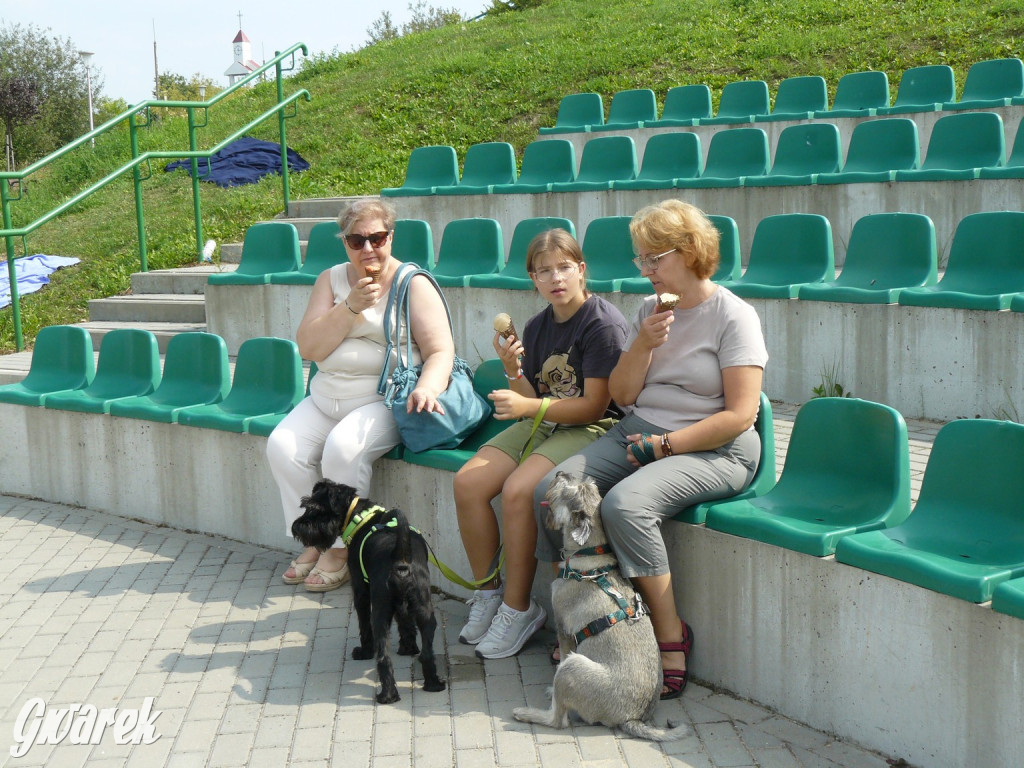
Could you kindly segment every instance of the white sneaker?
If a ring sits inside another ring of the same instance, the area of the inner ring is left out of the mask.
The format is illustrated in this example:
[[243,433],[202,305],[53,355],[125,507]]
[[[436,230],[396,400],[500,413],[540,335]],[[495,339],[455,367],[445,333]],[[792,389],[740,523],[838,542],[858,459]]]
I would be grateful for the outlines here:
[[516,611],[503,603],[493,619],[486,635],[477,646],[476,656],[487,659],[498,659],[516,655],[532,635],[544,625],[547,616],[545,610],[538,604],[532,600],[529,609],[524,612]]
[[487,634],[493,619],[502,603],[503,589],[485,591],[479,590],[474,591],[473,597],[467,603],[470,607],[469,617],[459,636],[460,643],[474,645],[480,642]]

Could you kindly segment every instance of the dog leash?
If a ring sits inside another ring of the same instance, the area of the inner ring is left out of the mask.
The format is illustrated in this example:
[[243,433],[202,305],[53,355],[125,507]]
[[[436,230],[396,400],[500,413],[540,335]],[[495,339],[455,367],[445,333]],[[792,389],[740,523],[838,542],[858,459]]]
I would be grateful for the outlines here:
[[[619,609],[589,623],[572,636],[578,646],[583,640],[598,634],[622,621],[635,621],[647,615],[648,611],[639,593],[634,593],[635,605],[630,605],[619,590],[612,586],[607,576],[614,568],[613,564],[586,571],[570,567],[567,558],[558,575],[559,578],[594,582],[617,603]],[[611,550],[603,545],[597,546],[577,551],[574,555],[587,555],[610,554]]]

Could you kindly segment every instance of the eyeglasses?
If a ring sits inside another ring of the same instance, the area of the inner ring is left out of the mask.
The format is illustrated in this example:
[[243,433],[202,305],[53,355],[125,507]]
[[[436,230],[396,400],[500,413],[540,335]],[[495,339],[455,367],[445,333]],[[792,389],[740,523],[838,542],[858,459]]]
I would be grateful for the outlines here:
[[535,271],[532,273],[538,282],[545,283],[552,281],[556,277],[568,277],[578,269],[578,264],[571,262],[567,262],[554,267],[544,267]]
[[354,250],[362,250],[368,240],[373,248],[379,248],[385,244],[390,234],[390,231],[379,231],[368,235],[352,234],[346,234],[343,237],[348,246]]
[[642,271],[646,269],[652,272],[657,271],[661,259],[665,256],[677,250],[674,248],[660,254],[651,256],[637,256],[631,260],[637,269]]

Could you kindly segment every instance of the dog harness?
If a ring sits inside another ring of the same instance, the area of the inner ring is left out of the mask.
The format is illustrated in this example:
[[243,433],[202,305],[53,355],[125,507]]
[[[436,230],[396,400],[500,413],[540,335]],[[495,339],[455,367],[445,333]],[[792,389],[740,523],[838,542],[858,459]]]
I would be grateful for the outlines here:
[[[567,557],[565,564],[559,571],[559,578],[594,582],[619,605],[617,610],[589,623],[573,635],[577,647],[583,640],[598,634],[622,621],[637,621],[648,613],[639,593],[634,594],[635,601],[633,605],[629,604],[620,591],[613,586],[607,578],[607,574],[616,568],[613,564],[586,571],[570,567]],[[590,555],[611,554],[611,549],[603,545],[578,550],[574,555]]]

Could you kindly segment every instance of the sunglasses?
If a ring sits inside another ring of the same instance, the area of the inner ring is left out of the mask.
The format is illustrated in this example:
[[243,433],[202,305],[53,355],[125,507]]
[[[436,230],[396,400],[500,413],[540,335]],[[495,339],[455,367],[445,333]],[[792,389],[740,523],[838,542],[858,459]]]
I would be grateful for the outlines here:
[[373,248],[378,248],[382,246],[386,243],[390,233],[389,231],[379,231],[368,235],[352,234],[347,234],[342,237],[347,245],[354,250],[362,250],[368,240]]

